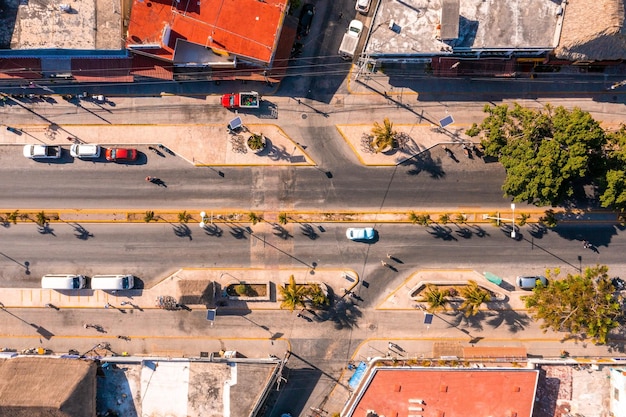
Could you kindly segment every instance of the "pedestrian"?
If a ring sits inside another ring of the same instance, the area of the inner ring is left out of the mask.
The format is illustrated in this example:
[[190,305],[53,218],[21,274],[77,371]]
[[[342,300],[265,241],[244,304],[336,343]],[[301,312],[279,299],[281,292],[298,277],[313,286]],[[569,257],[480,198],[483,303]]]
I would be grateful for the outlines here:
[[389,265],[385,262],[386,261],[381,260],[381,265],[386,267],[387,266]]
[[111,307],[112,306],[108,303],[107,302],[104,306],[105,309],[107,309]]
[[586,250],[587,249],[591,247],[591,245],[587,240],[583,240],[583,246]]
[[154,179],[152,177],[148,176],[144,179],[148,182],[150,182]]
[[388,259],[391,259],[392,257],[392,255],[388,253],[386,254],[388,255],[386,255]]
[[297,313],[297,317],[300,318],[304,316],[300,313]]

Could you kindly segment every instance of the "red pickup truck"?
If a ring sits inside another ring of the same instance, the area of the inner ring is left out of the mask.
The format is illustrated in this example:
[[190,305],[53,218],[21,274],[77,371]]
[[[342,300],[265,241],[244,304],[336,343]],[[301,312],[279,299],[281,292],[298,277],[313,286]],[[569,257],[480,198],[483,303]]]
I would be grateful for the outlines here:
[[223,94],[221,101],[222,106],[229,109],[248,108],[259,108],[260,104],[260,98],[258,93],[253,91],[249,92],[245,92],[228,94]]

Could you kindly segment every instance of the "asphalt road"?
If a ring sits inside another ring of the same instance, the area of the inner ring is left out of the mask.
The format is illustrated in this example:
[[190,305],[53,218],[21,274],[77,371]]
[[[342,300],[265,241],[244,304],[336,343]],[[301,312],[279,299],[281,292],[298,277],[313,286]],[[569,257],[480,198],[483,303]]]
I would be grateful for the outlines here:
[[[145,147],[138,147],[143,154],[137,164],[113,164],[102,160],[98,162],[78,161],[45,163],[28,160],[21,155],[21,146],[2,146],[0,150],[0,159],[7,162],[0,167],[0,192],[3,196],[2,207],[7,208],[32,208],[169,209],[221,210],[234,209],[245,210],[287,210],[291,208],[307,210],[351,210],[357,208],[366,211],[403,209],[407,211],[430,207],[484,206],[488,207],[509,205],[499,189],[504,176],[500,165],[473,161],[468,175],[466,161],[455,163],[438,148],[421,158],[429,158],[427,162],[421,161],[394,168],[366,168],[333,156],[322,161],[322,167],[220,167],[223,177],[210,168],[194,168],[180,158],[155,156]],[[316,136],[326,141],[324,151],[331,155],[339,155],[329,143],[338,139],[329,137],[336,134],[330,128]],[[168,187],[156,187],[144,181],[148,175],[161,178]],[[332,178],[326,177],[326,172],[332,172]]]
[[[522,240],[513,241],[505,231],[489,225],[481,226],[434,225],[428,228],[407,224],[376,224],[379,239],[371,244],[351,242],[345,238],[345,224],[323,224],[324,233],[314,225],[315,239],[304,235],[299,225],[291,223],[286,226],[287,236],[282,237],[268,224],[251,225],[252,233],[237,234],[249,224],[218,224],[221,233],[206,234],[194,223],[188,223],[187,229],[177,224],[154,223],[149,224],[83,224],[84,231],[75,224],[53,224],[49,233],[41,234],[35,224],[10,225],[1,231],[0,254],[0,285],[7,287],[37,287],[41,276],[50,273],[79,273],[87,275],[125,272],[135,274],[148,288],[181,267],[243,267],[273,265],[304,267],[316,265],[320,268],[353,268],[370,286],[359,290],[367,305],[382,297],[391,288],[416,270],[427,268],[469,268],[492,272],[511,282],[519,274],[542,273],[548,268],[561,268],[564,273],[577,272],[578,267],[598,264],[608,264],[613,274],[625,276],[623,253],[626,245],[626,238],[623,232],[612,226],[583,227],[561,226],[543,235],[524,225],[521,231]],[[379,265],[388,252],[401,260],[397,272]],[[582,247],[583,238],[593,242],[598,248],[598,253]]]

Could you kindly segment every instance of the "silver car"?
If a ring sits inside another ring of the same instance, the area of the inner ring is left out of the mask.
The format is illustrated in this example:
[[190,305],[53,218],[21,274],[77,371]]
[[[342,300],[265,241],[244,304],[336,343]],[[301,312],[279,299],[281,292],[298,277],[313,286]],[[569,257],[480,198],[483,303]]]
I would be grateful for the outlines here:
[[98,158],[100,155],[101,149],[99,145],[89,144],[73,144],[70,149],[70,153],[72,157],[85,158]]
[[518,276],[516,279],[517,286],[524,290],[531,290],[536,287],[538,280],[543,286],[547,286],[547,279],[543,276]]

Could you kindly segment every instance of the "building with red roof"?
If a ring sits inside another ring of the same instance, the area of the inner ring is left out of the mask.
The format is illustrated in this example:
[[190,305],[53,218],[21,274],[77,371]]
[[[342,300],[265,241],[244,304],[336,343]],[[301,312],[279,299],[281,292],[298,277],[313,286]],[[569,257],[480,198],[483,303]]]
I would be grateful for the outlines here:
[[376,366],[380,364],[375,362],[370,365],[353,394],[341,413],[341,417],[463,417],[473,416],[532,417],[539,374],[539,370],[515,368],[460,368],[452,367],[444,368]]
[[0,79],[10,80],[20,83],[26,80],[67,79],[82,82],[131,82],[147,78],[172,79],[240,79],[270,81],[278,81],[285,71],[296,33],[297,19],[288,15],[288,0],[137,0],[122,3],[118,0],[74,0],[71,6],[65,5],[49,7],[44,4],[12,4],[0,17]]
[[281,40],[291,48],[296,32],[288,29],[283,31],[288,9],[288,0],[133,0],[126,42],[127,48],[134,53],[160,60],[169,63],[174,67],[204,69],[209,72],[224,70],[232,76],[237,68],[243,68],[242,76],[254,70],[261,71],[271,70],[277,57]]

